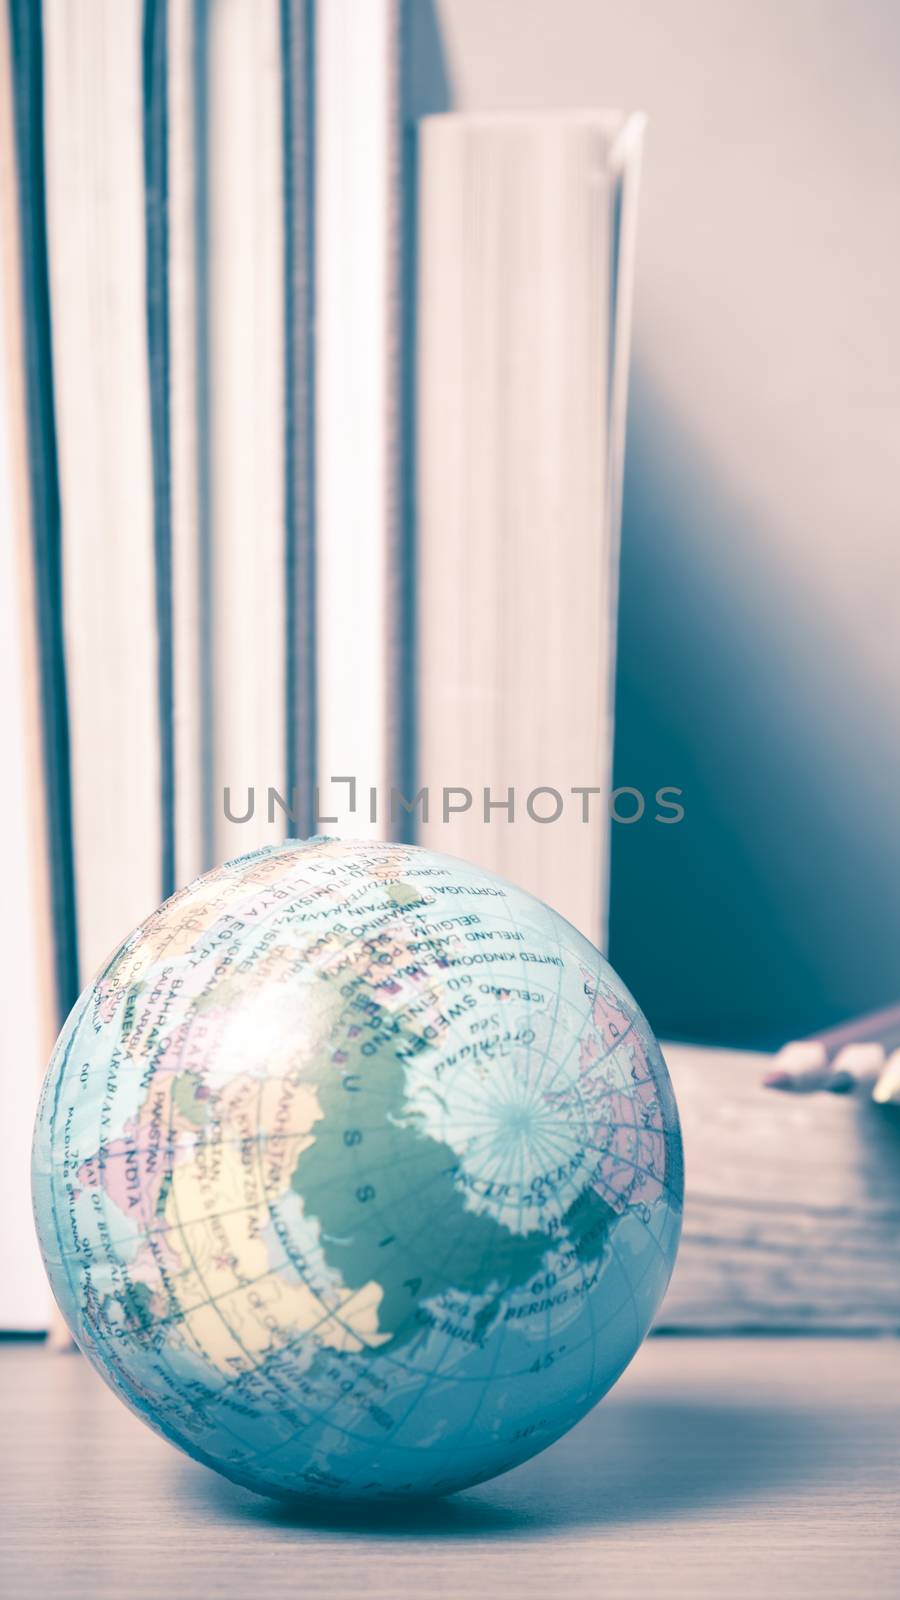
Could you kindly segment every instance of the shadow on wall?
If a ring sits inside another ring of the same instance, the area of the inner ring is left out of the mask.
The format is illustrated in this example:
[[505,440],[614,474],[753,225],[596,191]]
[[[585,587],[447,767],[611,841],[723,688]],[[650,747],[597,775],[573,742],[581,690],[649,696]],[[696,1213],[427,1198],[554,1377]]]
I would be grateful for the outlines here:
[[403,15],[404,73],[403,95],[405,116],[411,120],[451,109],[451,91],[443,43],[433,0],[405,0]]
[[632,381],[624,512],[616,718],[615,782],[652,794],[664,783],[683,788],[686,817],[676,827],[642,822],[612,828],[611,958],[662,1035],[766,1048],[900,996],[900,743],[878,711],[878,691],[865,683],[858,655],[829,633],[803,575],[777,564],[750,507],[734,497],[696,442],[656,395],[646,362],[637,351]]

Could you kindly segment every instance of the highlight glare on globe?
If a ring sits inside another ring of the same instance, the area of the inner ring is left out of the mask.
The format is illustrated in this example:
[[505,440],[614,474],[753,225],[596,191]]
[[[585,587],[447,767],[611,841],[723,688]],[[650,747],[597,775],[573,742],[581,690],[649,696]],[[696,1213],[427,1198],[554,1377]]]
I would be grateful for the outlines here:
[[33,1178],[36,1225],[55,1296],[81,1348],[122,1399],[176,1446],[239,1483],[266,1494],[347,1499],[450,1493],[532,1457],[571,1427],[610,1387],[639,1347],[663,1295],[677,1251],[682,1199],[681,1146],[675,1105],[661,1053],[636,1003],[595,948],[543,903],[474,867],[412,846],[319,839],[264,848],[201,877],[167,902],[123,943],[68,1017],[44,1085],[35,1135]]

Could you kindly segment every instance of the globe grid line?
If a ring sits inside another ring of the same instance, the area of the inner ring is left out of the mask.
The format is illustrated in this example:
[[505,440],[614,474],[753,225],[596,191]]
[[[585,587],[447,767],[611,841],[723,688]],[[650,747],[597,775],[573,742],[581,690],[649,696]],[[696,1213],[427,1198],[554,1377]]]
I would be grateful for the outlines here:
[[[223,1311],[220,1314],[223,1322],[229,1334],[242,1351],[250,1364],[251,1368],[255,1366],[258,1370],[261,1361],[254,1363],[252,1358],[246,1348],[225,1316]],[[342,1326],[342,1320],[339,1315],[334,1313],[331,1314],[327,1313],[308,1329],[304,1330],[306,1337],[313,1335],[316,1329],[333,1318]],[[201,1282],[205,1285],[205,1279],[196,1264],[195,1256],[186,1239],[184,1241],[193,1266]],[[259,1279],[254,1281],[259,1281],[272,1275],[278,1269],[274,1268],[270,1268],[264,1273],[259,1275]],[[199,1302],[199,1306],[208,1305],[215,1305],[215,1300],[209,1296],[206,1300]],[[172,1119],[174,1107],[170,1105],[169,1133],[171,1138],[172,1130]],[[223,1295],[218,1298],[227,1298],[234,1293],[234,1288],[230,1288],[229,1290],[223,1291]],[[179,1215],[177,1226],[180,1232],[184,1238],[183,1230],[184,1225]],[[455,1249],[455,1242],[447,1256],[447,1262],[451,1259]],[[261,1101],[262,1089],[262,1084],[263,1080],[260,1080],[260,1091],[257,1101],[258,1107]],[[184,1314],[185,1316],[199,1307],[195,1306],[190,1308],[186,1308]],[[261,1177],[262,1192],[264,1196],[266,1193],[266,1188],[264,1182]],[[251,1202],[245,1209],[249,1211],[255,1208]],[[340,1181],[339,1176],[333,1181],[337,1182]],[[183,1048],[186,1047],[187,1040],[185,1039]],[[241,1140],[236,1142],[241,1145]],[[249,1286],[244,1283],[243,1287]],[[413,1238],[417,1237],[419,1235],[414,1235]],[[307,1287],[310,1287],[307,1282]]]
[[[679,1215],[678,1135],[662,1061],[631,996],[565,922],[501,881],[411,847],[282,842],[196,880],[118,946],[92,991],[107,996],[85,1034],[86,1000],[69,1017],[52,1092],[44,1183],[64,1302],[79,1307],[79,1282],[94,1283],[83,1308],[90,1355],[129,1404],[194,1455],[240,1481],[275,1492],[401,1494],[426,1476],[435,1488],[477,1481],[564,1432],[563,1397],[584,1410],[630,1358],[669,1272]],[[261,981],[293,1016],[307,993],[330,1043],[316,1066],[314,1033],[298,1035],[299,1066],[245,1055],[210,1079],[205,1063],[236,1018],[251,1043]],[[339,1151],[334,1139],[354,1125],[337,1077],[351,1037],[368,1044],[356,1142]],[[351,1266],[360,1246],[344,1233],[360,1189],[370,1188],[359,1238],[394,1262],[384,1280],[376,1260]],[[443,1250],[429,1256],[431,1210],[454,1194]],[[87,1085],[72,1069],[75,1039],[109,1071]],[[56,1182],[63,1088],[68,1088],[66,1180]],[[114,1219],[143,1183],[151,1186],[123,1236]],[[98,1090],[106,1131],[92,1150],[89,1129]],[[379,1053],[396,1051],[395,1075],[378,1088]],[[306,1295],[302,1324],[291,1334],[293,1293]],[[104,1057],[105,1042],[127,1025],[124,1050]],[[227,1342],[213,1345],[198,1313],[211,1316]],[[274,1110],[294,1104],[306,1113],[287,1127]],[[171,973],[188,975],[187,1002],[176,1000]],[[499,1259],[492,1241],[500,1235],[520,1243]],[[215,1205],[216,1190],[241,1194],[243,1204]],[[411,1276],[411,1308],[399,1297],[401,1275]],[[590,1036],[589,1054],[572,1070],[573,1055]],[[257,1421],[275,1406],[268,1441]],[[335,1155],[304,1166],[318,1145]],[[132,1382],[146,1356],[146,1384]]]

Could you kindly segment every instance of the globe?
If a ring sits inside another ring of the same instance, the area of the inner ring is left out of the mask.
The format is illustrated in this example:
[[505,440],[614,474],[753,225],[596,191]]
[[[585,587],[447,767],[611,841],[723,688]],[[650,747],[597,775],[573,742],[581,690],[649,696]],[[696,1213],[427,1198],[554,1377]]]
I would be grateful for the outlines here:
[[123,942],[74,1007],[57,1044],[41,1096],[32,1158],[37,1232],[55,1296],[79,1346],[119,1396],[161,1435],[230,1479],[267,1495],[355,1500],[451,1493],[515,1466],[562,1435],[607,1391],[639,1347],[665,1290],[676,1252],[682,1204],[682,1157],[676,1109],[660,1049],[636,1004],[596,948],[542,902],[471,865],[412,846],[317,838],[260,849],[204,875],[170,899]]

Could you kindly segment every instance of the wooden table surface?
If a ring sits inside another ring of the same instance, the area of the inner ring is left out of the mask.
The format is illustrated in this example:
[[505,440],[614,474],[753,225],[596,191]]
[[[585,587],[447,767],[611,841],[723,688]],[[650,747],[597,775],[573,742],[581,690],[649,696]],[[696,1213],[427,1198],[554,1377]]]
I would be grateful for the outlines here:
[[506,1477],[422,1511],[303,1517],[234,1487],[169,1448],[126,1411],[78,1356],[54,1356],[38,1345],[0,1345],[3,1536],[0,1591],[10,1599],[49,1595],[84,1600],[320,1597],[394,1600],[438,1594],[493,1600],[507,1596],[645,1600],[649,1597],[858,1600],[900,1595],[900,1342],[889,1340],[658,1338],[649,1341],[609,1398],[566,1439]]

